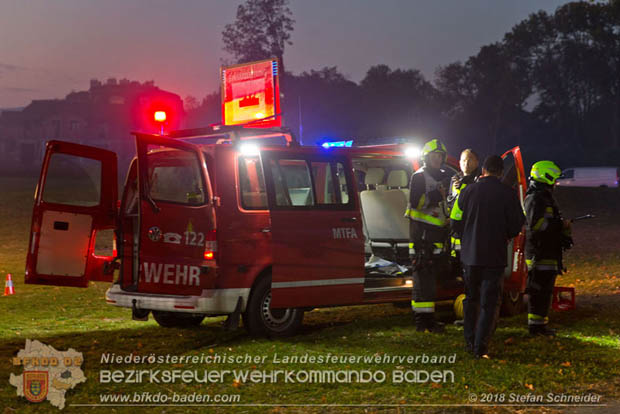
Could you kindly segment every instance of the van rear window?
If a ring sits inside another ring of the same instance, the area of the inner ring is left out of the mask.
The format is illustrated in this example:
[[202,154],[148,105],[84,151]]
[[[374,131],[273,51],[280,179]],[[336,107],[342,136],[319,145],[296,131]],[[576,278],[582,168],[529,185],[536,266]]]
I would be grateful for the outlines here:
[[47,172],[47,177],[45,181],[45,186],[43,190],[43,201],[50,203],[57,203],[67,205],[90,207],[100,204],[101,182],[101,162],[95,159],[83,158],[67,154],[59,153],[55,153],[51,157]]
[[154,201],[159,201],[170,202],[189,205],[200,205],[205,203],[205,191],[198,159],[195,154],[185,151],[176,150],[170,152],[150,154],[149,159],[149,183],[150,195]]

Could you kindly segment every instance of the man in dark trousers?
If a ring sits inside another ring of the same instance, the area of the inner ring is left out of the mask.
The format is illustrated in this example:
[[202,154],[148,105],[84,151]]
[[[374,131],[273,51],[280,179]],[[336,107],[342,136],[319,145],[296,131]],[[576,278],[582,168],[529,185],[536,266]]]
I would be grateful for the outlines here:
[[503,171],[503,160],[498,156],[494,155],[486,158],[483,165],[482,174],[478,181],[462,190],[451,212],[451,224],[454,231],[461,236],[461,258],[464,268],[465,290],[466,297],[464,301],[464,333],[467,349],[477,358],[488,358],[488,345],[498,317],[503,285],[503,275],[507,262],[507,248],[509,240],[518,235],[525,221],[524,215],[516,194],[513,189],[499,181]]

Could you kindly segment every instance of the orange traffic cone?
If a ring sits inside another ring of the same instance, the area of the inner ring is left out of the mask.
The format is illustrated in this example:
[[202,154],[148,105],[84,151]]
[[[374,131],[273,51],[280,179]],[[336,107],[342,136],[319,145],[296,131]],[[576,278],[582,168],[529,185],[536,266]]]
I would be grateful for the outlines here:
[[4,296],[14,295],[15,293],[14,287],[12,279],[12,275],[10,273],[6,275],[5,288],[4,292]]

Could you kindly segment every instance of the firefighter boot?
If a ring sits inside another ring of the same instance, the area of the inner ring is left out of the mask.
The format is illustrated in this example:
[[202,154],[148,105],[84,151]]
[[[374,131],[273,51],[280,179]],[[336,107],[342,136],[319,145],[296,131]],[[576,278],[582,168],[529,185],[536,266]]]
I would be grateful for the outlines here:
[[445,332],[445,328],[444,324],[436,321],[434,317],[434,313],[417,313],[416,316],[416,330],[420,332],[424,332],[441,333]]
[[443,323],[436,321],[434,317],[434,313],[431,313],[427,315],[429,315],[429,319],[427,327],[428,330],[433,333],[444,333],[445,331],[445,326]]
[[554,329],[550,329],[547,325],[530,325],[529,328],[529,334],[532,336],[548,336],[552,337],[556,335],[556,331]]
[[424,332],[427,328],[426,327],[425,313],[413,312],[413,316],[415,325],[416,327],[416,331],[420,332]]

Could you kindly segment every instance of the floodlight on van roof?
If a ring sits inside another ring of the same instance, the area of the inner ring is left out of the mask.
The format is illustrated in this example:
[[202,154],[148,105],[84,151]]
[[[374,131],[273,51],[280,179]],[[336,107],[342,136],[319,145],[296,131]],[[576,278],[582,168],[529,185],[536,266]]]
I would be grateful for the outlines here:
[[259,149],[258,145],[251,143],[244,143],[239,146],[239,150],[242,155],[245,156],[258,156],[259,154]]
[[409,146],[405,148],[404,153],[407,158],[417,158],[421,155],[421,151],[419,147],[411,146]]

